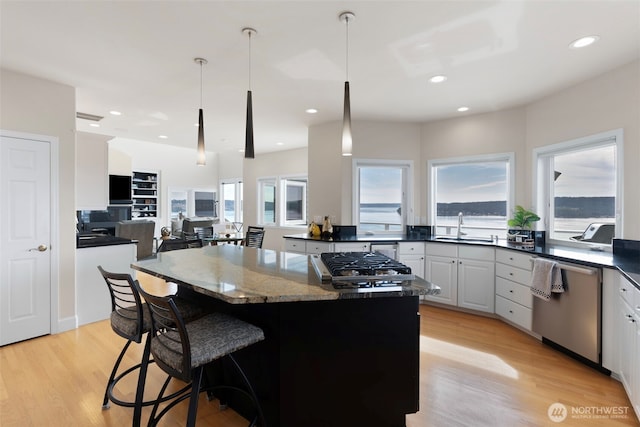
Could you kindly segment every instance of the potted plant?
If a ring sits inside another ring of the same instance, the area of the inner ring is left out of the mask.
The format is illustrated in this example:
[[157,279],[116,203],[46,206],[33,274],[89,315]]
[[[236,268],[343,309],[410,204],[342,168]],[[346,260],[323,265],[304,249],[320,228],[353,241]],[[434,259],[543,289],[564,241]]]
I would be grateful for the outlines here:
[[522,240],[532,238],[532,232],[531,228],[534,222],[539,221],[540,217],[532,211],[526,209],[519,205],[517,205],[513,213],[513,217],[507,221],[510,228],[508,232],[507,240],[514,241],[518,240],[516,236],[521,236]]

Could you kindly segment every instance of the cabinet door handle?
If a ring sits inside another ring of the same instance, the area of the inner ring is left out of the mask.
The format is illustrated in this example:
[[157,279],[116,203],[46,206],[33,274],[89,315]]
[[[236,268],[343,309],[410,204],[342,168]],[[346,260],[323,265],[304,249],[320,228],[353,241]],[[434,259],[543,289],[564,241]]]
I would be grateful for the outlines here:
[[508,313],[513,314],[513,311],[511,310],[508,311],[510,312]]
[[514,293],[513,292],[512,288],[511,290],[509,290],[510,293]]
[[512,276],[513,276],[513,272],[510,272],[509,275]]

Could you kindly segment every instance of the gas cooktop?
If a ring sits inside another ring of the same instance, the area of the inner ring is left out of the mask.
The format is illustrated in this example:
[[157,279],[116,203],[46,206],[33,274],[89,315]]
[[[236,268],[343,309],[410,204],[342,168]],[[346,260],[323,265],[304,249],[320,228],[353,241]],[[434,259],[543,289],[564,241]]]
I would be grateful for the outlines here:
[[337,252],[335,253],[323,253],[319,255],[312,255],[311,260],[315,270],[324,282],[330,281],[336,289],[355,289],[365,291],[388,291],[401,290],[403,281],[414,280],[415,276],[407,266],[382,254],[374,252]]

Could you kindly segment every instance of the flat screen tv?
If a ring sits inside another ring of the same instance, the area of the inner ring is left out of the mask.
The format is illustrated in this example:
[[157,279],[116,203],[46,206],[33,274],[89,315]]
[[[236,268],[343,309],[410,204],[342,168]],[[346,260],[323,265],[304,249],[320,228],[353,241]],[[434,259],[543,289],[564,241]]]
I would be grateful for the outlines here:
[[132,191],[131,186],[132,180],[131,176],[113,175],[109,175],[109,204],[129,205],[133,203],[132,198]]

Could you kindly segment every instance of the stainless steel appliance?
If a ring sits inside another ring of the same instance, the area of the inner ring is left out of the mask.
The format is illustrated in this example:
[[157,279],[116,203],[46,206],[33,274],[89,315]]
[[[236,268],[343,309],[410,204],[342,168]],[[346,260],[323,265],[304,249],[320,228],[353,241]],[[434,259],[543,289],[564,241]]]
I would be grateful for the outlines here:
[[385,292],[402,290],[403,282],[415,279],[415,275],[411,273],[411,268],[385,255],[374,252],[334,252],[311,255],[310,259],[314,269],[323,282],[331,282],[335,289],[350,289],[366,292],[381,291]]
[[580,265],[558,262],[558,266],[561,270],[565,291],[561,293],[552,293],[550,301],[545,301],[534,296],[533,311],[533,331],[543,337],[543,341],[561,350],[568,350],[569,354],[597,368],[601,368],[601,306],[602,286],[601,269],[588,267]]

